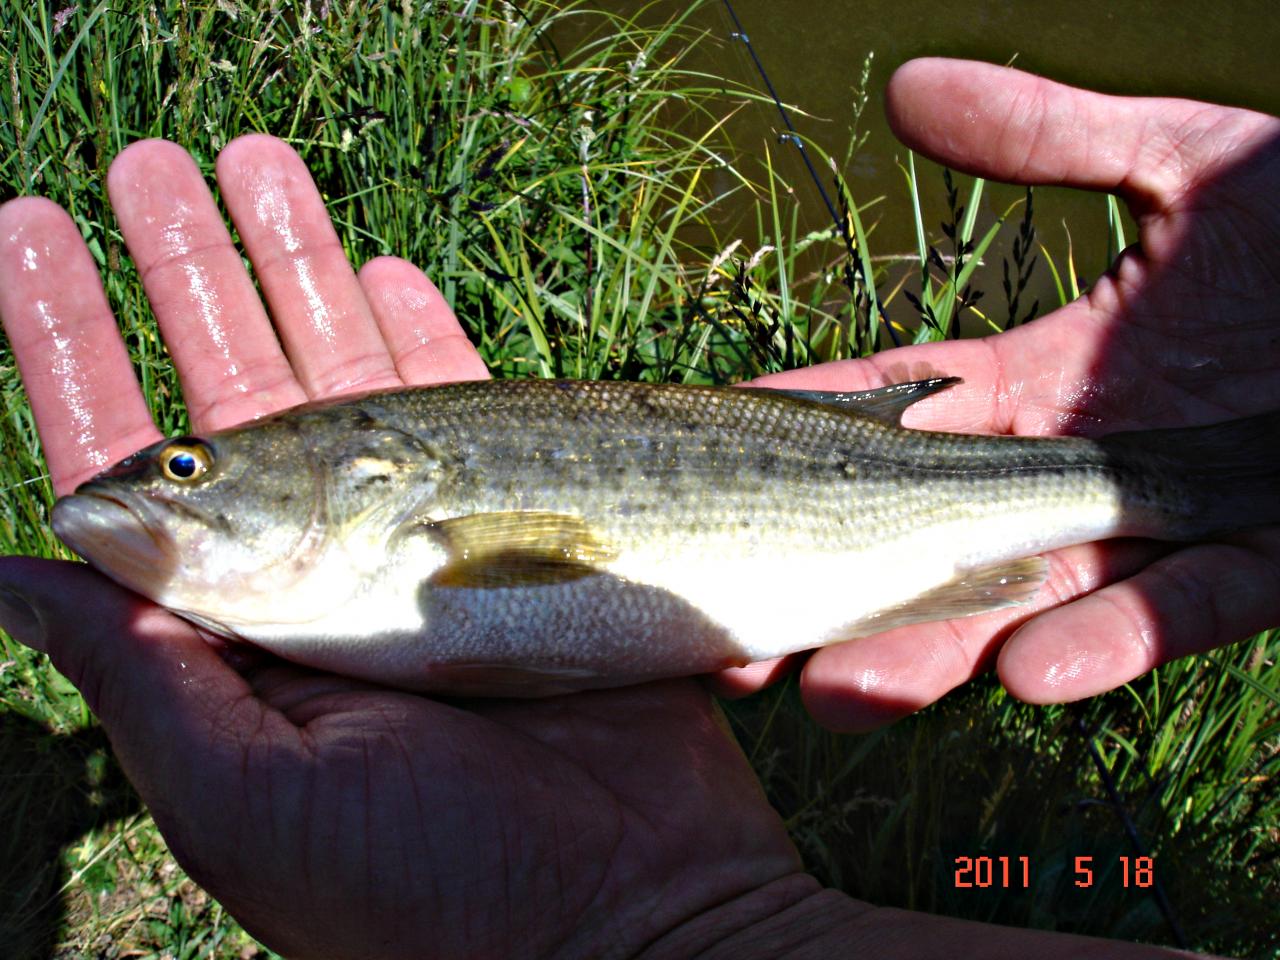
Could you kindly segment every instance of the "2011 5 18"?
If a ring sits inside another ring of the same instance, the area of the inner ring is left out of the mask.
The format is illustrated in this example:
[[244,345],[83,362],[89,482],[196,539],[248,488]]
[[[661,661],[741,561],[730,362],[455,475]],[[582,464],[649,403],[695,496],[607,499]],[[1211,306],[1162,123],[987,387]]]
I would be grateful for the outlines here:
[[[955,861],[954,884],[956,888],[1029,888],[1031,873],[1030,857],[1024,856],[1013,857],[1005,856],[956,856]],[[1148,856],[1122,856],[1117,859],[1121,869],[1121,883],[1123,887],[1149,888],[1154,884],[1154,860]],[[1074,886],[1088,889],[1095,881],[1094,856],[1076,856],[1074,860]]]

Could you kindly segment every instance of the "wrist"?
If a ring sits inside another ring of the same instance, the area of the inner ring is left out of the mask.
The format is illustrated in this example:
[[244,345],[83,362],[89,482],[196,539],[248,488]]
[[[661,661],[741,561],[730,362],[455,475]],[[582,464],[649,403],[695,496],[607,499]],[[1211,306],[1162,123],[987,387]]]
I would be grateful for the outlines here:
[[1061,933],[1006,927],[898,909],[876,907],[820,885],[814,877],[797,873],[784,876],[699,914],[652,941],[639,955],[640,960],[767,960],[799,960],[805,958],[864,957],[945,960],[957,956],[979,956],[996,960],[1019,960],[1032,955],[1040,960],[1176,960],[1214,960],[1206,955],[1151,945],[1121,942]]
[[693,957],[706,958],[721,957],[746,960],[757,957],[774,960],[825,946],[829,951],[858,940],[851,929],[876,908],[833,890],[826,889],[811,875],[797,873],[783,876],[698,914],[649,943],[639,956],[643,960],[675,960]]

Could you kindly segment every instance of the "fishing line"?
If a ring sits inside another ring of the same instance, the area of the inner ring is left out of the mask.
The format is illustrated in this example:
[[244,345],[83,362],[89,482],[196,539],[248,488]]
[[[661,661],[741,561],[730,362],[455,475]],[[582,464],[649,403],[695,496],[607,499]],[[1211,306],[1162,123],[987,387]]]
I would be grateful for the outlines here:
[[[747,52],[787,131],[778,135],[779,142],[790,143],[799,152],[809,176],[816,187],[853,264],[854,272],[861,272],[861,265],[855,254],[855,247],[845,219],[840,214],[824,186],[804,143],[793,123],[730,0],[722,0],[723,5],[733,24],[730,39],[741,42]],[[875,307],[895,346],[902,346],[879,298],[874,298]],[[873,279],[863,276],[863,283],[870,287]]]
[[802,139],[795,128],[764,67],[730,0],[721,0],[734,26],[734,31],[730,34],[730,38],[741,42],[748,53],[778,112],[787,132],[779,135],[780,142],[789,142],[797,148],[812,180],[817,188],[826,207],[842,236],[846,234],[846,227],[824,187]]
[[[730,38],[741,43],[747,52],[777,111],[787,132],[779,134],[779,141],[792,144],[798,151],[851,257],[854,249],[845,221],[840,215],[826,190],[805,146],[761,61],[730,0],[721,0],[733,24]],[[1076,726],[1110,799],[1110,804],[1120,817],[1126,834],[1139,856],[1148,856],[1136,826],[1123,804],[1110,770],[1099,753],[1085,725],[1082,714],[1076,713]],[[1155,877],[1152,892],[1157,905],[1181,947],[1187,948],[1188,942],[1175,914],[1174,909],[1159,879]],[[878,300],[877,307],[896,346],[901,345]],[[870,283],[870,278],[863,277],[864,283]]]

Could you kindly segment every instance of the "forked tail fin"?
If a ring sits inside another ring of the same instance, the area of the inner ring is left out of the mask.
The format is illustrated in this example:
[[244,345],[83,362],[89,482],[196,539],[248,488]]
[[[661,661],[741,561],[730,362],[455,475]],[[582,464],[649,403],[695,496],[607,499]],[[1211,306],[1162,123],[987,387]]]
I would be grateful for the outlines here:
[[1101,444],[1115,460],[1128,493],[1151,512],[1152,530],[1138,529],[1133,533],[1171,539],[1194,539],[1238,529],[1280,523],[1280,410],[1208,426],[1116,433],[1102,439]]

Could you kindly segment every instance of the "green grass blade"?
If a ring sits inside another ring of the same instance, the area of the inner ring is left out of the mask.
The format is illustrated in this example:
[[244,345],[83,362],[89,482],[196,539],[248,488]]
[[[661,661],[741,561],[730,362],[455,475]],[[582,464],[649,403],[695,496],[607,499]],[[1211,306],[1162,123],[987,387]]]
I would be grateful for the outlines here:
[[1037,245],[1050,271],[1059,308],[1064,306],[1068,301],[1061,277],[1054,259],[1048,249],[1042,243]]

